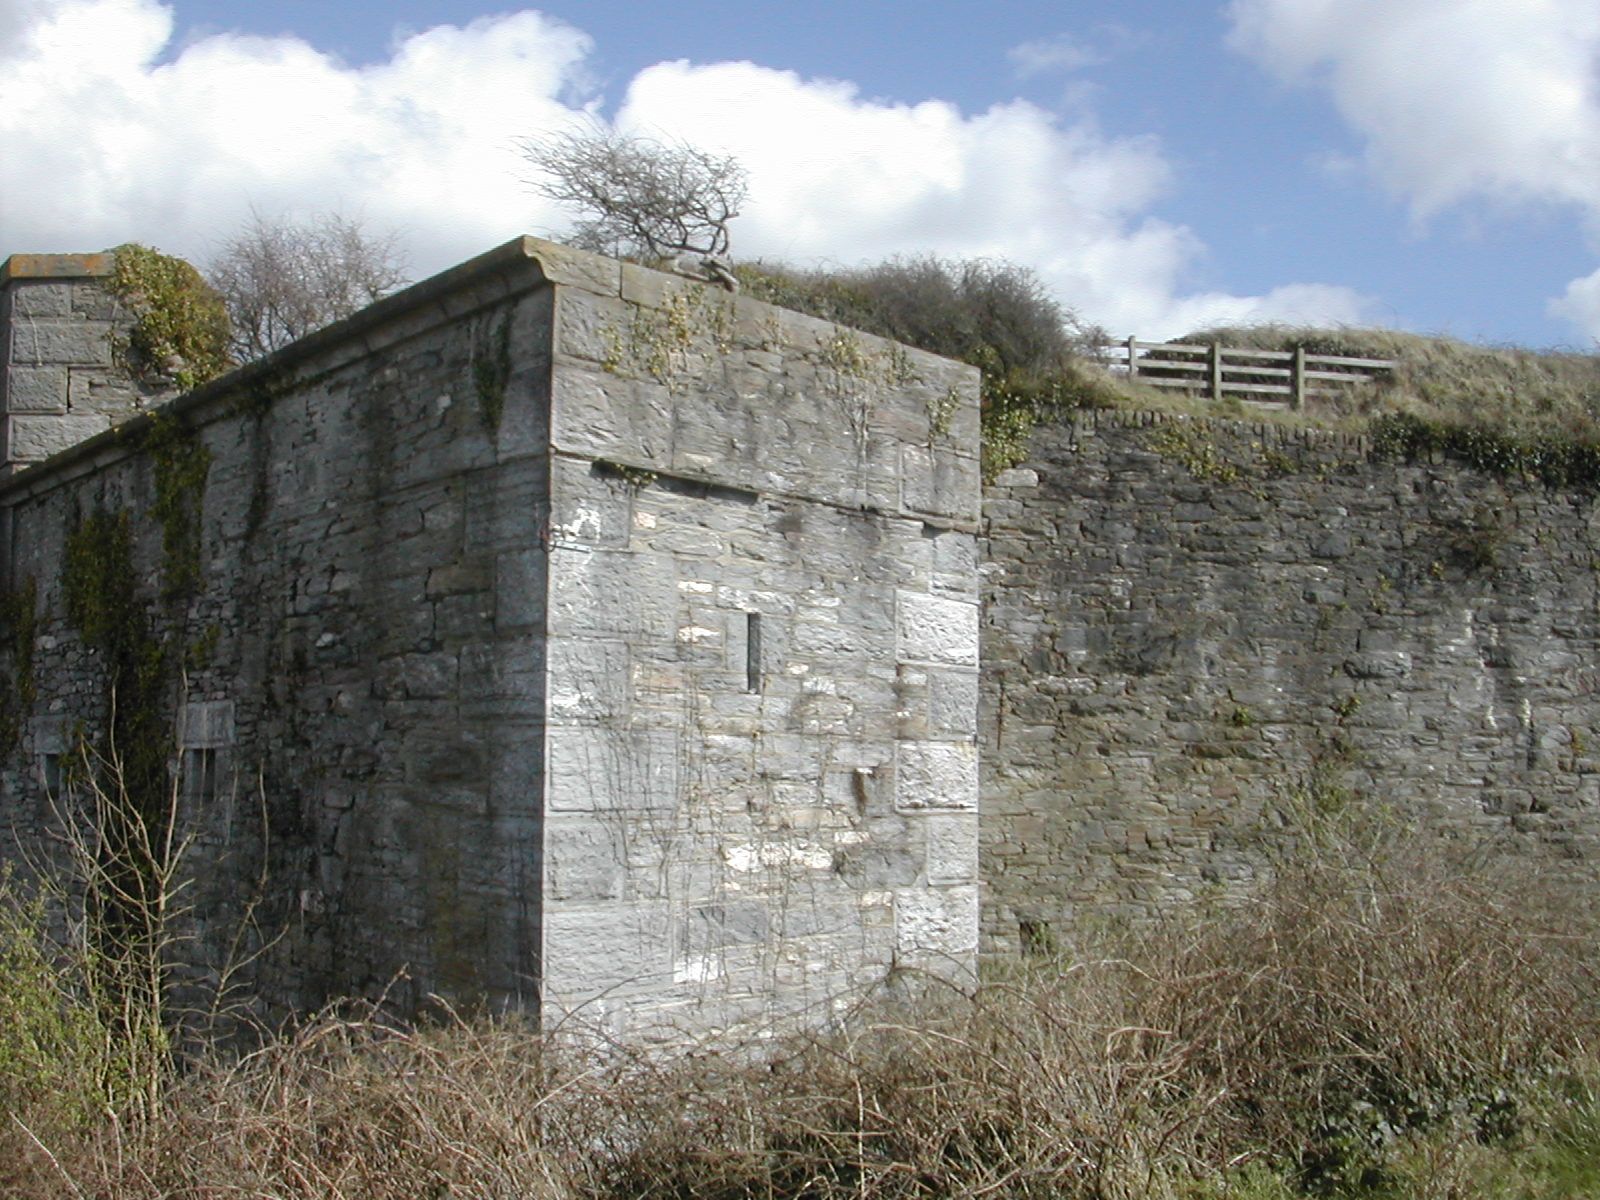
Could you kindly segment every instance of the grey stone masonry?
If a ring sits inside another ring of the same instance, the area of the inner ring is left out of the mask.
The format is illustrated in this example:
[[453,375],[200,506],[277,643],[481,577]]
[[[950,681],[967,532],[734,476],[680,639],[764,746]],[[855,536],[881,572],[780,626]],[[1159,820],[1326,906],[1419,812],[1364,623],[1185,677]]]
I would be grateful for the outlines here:
[[[0,588],[31,601],[32,621],[0,630],[0,686],[28,710],[0,760],[0,837],[46,846],[56,813],[47,793],[78,733],[101,740],[109,709],[106,652],[73,623],[69,545],[89,527],[128,530],[138,620],[165,667],[159,717],[170,734],[195,876],[196,960],[214,975],[248,912],[249,979],[270,1008],[304,1009],[352,993],[419,1009],[430,995],[596,1021],[627,1037],[821,1019],[898,968],[970,975],[978,942],[978,376],[969,368],[671,276],[523,238],[386,300],[265,360],[0,482]],[[174,462],[204,467],[178,491]],[[176,586],[191,550],[199,585]]]
[[1457,846],[1526,859],[1592,889],[1600,856],[1600,514],[1594,495],[1490,476],[1449,460],[1408,463],[1377,456],[1361,437],[1272,426],[1106,411],[1038,431],[1029,463],[1002,475],[985,497],[982,867],[987,945],[999,949],[1068,939],[1076,923],[1115,914],[1137,917],[1246,884],[1266,867],[1272,847],[1305,833],[1306,823],[1359,809],[1393,818]]
[[98,254],[18,254],[0,263],[0,479],[107,429],[118,420],[147,406],[152,398],[112,361],[120,310],[105,284],[114,266],[110,252]]

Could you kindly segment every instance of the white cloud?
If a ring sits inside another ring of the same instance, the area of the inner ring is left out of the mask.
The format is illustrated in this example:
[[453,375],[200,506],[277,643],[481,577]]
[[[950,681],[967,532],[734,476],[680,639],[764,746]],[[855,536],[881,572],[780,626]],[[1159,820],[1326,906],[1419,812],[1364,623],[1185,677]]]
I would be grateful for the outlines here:
[[8,250],[84,250],[139,239],[197,259],[246,219],[252,206],[267,212],[361,211],[373,225],[404,229],[418,267],[429,271],[486,248],[533,219],[559,219],[528,193],[516,174],[515,138],[566,123],[575,113],[556,100],[590,48],[585,35],[531,12],[430,29],[400,41],[389,61],[360,69],[348,67],[297,39],[212,35],[189,44],[168,63],[157,62],[172,36],[172,10],[151,0],[69,0],[34,5],[35,22],[11,47],[12,60],[0,77],[0,134],[9,179],[32,181],[28,188],[9,187],[0,201],[0,243]]
[[1365,166],[1387,188],[1406,199],[1422,219],[1468,200],[1506,206],[1538,203],[1575,206],[1600,239],[1600,5],[1593,0],[1232,0],[1232,44],[1283,80],[1325,87],[1344,120],[1365,142]]
[[[1168,167],[1153,139],[1105,137],[1086,121],[1065,126],[1043,109],[1018,100],[969,116],[943,101],[898,105],[863,99],[851,84],[811,80],[744,62],[699,66],[676,61],[646,69],[633,82],[617,121],[624,127],[685,137],[739,157],[751,171],[752,195],[739,222],[737,246],[744,255],[788,259],[827,258],[844,263],[922,252],[1007,258],[1034,267],[1057,295],[1094,321],[1149,337],[1164,337],[1217,315],[1279,303],[1274,297],[1182,296],[1182,279],[1203,248],[1191,231],[1141,214],[1168,185]],[[1327,311],[1310,312],[1310,291],[1302,293],[1307,319],[1345,320],[1364,310],[1363,302],[1347,289],[1318,289]]]
[[1104,63],[1107,56],[1070,35],[1062,34],[1051,38],[1030,41],[1011,48],[1008,55],[1020,76],[1027,77],[1050,72],[1069,72]]
[[[134,239],[200,260],[255,209],[294,217],[334,210],[359,213],[376,229],[400,228],[414,271],[430,273],[526,230],[560,230],[566,218],[528,191],[514,141],[593,116],[582,97],[590,38],[571,27],[529,11],[397,36],[386,62],[351,68],[295,37],[206,36],[174,48],[172,8],[152,0],[8,0],[0,20],[0,134],[9,179],[33,181],[0,194],[0,251],[96,249]],[[1292,286],[1259,298],[1184,293],[1184,279],[1203,248],[1188,229],[1146,215],[1167,182],[1168,167],[1154,140],[1105,137],[1088,119],[1068,122],[1020,100],[969,115],[942,101],[902,106],[864,99],[853,86],[742,63],[667,62],[645,69],[631,82],[617,120],[622,127],[682,138],[739,155],[751,171],[753,193],[735,233],[742,255],[845,263],[920,252],[1003,257],[1034,266],[1062,299],[1114,329],[1158,338],[1213,319],[1298,307],[1305,319],[1350,319],[1361,300],[1345,289]]]
[[1571,282],[1562,296],[1551,301],[1548,307],[1550,314],[1567,321],[1600,346],[1600,269],[1588,276]]

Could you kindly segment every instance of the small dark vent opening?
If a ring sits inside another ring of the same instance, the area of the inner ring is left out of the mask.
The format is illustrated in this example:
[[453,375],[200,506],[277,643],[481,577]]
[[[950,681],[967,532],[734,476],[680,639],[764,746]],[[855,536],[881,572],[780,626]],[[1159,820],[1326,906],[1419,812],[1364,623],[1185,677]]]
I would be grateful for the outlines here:
[[747,619],[746,642],[746,692],[759,693],[761,689],[761,617],[759,613],[751,612],[746,614]]

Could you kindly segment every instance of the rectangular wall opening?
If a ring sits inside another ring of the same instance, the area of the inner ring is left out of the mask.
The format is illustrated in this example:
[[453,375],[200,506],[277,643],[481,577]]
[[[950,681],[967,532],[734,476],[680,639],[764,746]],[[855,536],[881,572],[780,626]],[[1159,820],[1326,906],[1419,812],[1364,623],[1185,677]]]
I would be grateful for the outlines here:
[[761,690],[761,618],[759,613],[747,612],[746,647],[746,692],[758,694]]

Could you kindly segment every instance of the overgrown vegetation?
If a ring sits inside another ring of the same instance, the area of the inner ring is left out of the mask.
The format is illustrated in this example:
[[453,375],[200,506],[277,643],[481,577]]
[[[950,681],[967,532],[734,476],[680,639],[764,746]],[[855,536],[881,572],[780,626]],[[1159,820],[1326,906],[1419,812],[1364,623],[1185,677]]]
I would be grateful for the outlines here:
[[[80,1065],[48,1014],[73,1012],[39,958],[27,958],[33,926],[10,921],[6,948],[26,969],[0,975],[0,1004],[46,1015],[1,1026],[0,1067],[13,1116],[0,1151],[18,1165],[12,1195],[489,1196],[556,1200],[953,1197],[1235,1200],[1300,1197],[1557,1197],[1600,1190],[1600,1068],[1593,1055],[1600,999],[1595,979],[1600,922],[1538,878],[1493,876],[1393,827],[1355,831],[1307,809],[1308,827],[1270,885],[1241,904],[1189,910],[1160,926],[1100,933],[965,994],[934,988],[915,1001],[869,1003],[831,1032],[767,1043],[760,1052],[706,1048],[687,1055],[635,1052],[557,1031],[541,1036],[508,1022],[450,1020],[422,1031],[327,1015],[242,1061],[213,1056],[171,1079],[159,1122],[51,1110],[45,1095],[71,1095]],[[44,1035],[23,1046],[16,1040],[43,1020]]]
[[137,378],[156,386],[169,381],[183,391],[194,389],[223,373],[228,368],[229,318],[222,299],[186,261],[131,242],[114,250],[114,270],[107,286],[128,309],[132,317],[119,348],[129,371]]
[[1347,389],[1340,397],[1319,399],[1303,416],[1310,423],[1369,430],[1378,452],[1413,459],[1439,453],[1501,477],[1532,479],[1552,486],[1600,488],[1600,355],[1472,345],[1453,339],[1388,330],[1265,326],[1205,328],[1180,340],[1271,350],[1303,349],[1308,353],[1394,360],[1396,369],[1376,385]]
[[1108,352],[1106,335],[1054,300],[1033,272],[1013,264],[928,257],[897,260],[855,269],[804,271],[766,264],[742,264],[734,270],[748,293],[764,300],[970,363],[984,371],[982,398],[983,467],[986,480],[1022,460],[1035,425],[1077,408],[1138,408],[1201,416],[1239,417],[1370,432],[1379,453],[1414,459],[1441,453],[1497,475],[1588,489],[1600,487],[1600,356],[1569,352],[1480,347],[1450,339],[1383,330],[1306,328],[1273,325],[1203,329],[1178,340],[1251,348],[1394,360],[1398,368],[1377,384],[1351,388],[1294,413],[1248,408],[1236,400],[1209,402],[1172,390],[1130,383],[1102,369]]
[[30,576],[23,578],[16,587],[0,594],[0,755],[8,753],[14,748],[22,732],[22,721],[32,708],[37,686],[34,661],[37,620],[37,588],[35,579]]
[[734,269],[745,291],[759,299],[966,362],[982,369],[983,467],[987,479],[1022,459],[1030,431],[1038,421],[1067,408],[1101,406],[1114,402],[1113,385],[1087,365],[1102,352],[1106,335],[1054,301],[1034,272],[1014,264],[981,259],[953,260],[929,257],[892,260],[860,269],[803,271],[776,265],[742,264]]

